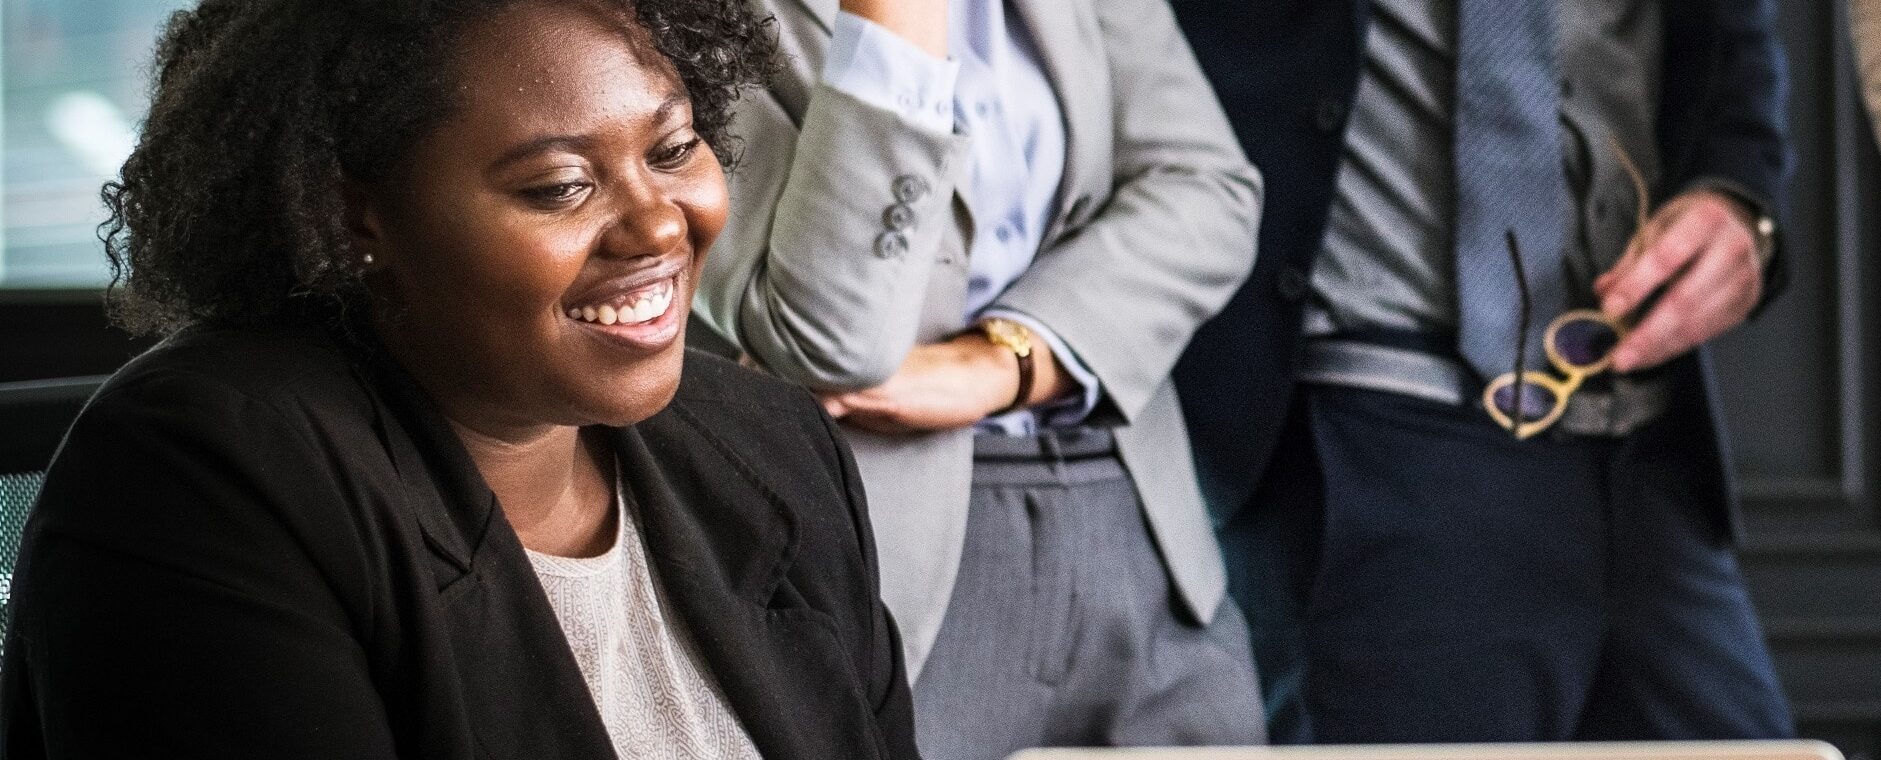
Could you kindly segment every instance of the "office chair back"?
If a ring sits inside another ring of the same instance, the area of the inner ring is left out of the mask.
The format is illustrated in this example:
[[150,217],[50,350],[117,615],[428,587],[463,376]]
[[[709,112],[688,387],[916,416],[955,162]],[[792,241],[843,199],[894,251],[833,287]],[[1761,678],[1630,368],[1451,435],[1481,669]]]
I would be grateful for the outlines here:
[[0,641],[4,640],[9,619],[12,579],[24,526],[43,480],[45,471],[72,421],[106,375],[38,381],[0,383]]

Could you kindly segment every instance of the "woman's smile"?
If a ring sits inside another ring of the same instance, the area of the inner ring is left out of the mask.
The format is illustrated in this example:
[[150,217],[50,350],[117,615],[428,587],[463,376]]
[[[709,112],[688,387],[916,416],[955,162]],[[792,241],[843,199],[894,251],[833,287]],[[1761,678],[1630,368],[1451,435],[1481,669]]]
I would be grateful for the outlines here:
[[[680,337],[684,302],[676,296],[687,291],[685,264],[661,267],[647,275],[631,276],[607,281],[567,303],[562,315],[586,333],[624,347],[641,351],[656,351],[666,348]],[[651,275],[659,278],[649,283]]]

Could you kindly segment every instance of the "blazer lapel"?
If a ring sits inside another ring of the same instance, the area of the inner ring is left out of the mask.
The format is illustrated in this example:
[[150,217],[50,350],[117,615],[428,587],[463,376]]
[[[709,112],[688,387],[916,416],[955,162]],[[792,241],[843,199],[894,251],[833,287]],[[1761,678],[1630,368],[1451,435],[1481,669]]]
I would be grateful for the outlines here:
[[1083,221],[1070,218],[1088,211],[1096,201],[1097,189],[1085,187],[1092,182],[1108,183],[1112,148],[1110,84],[1107,69],[1097,63],[1104,60],[1095,20],[1082,10],[1089,4],[1062,0],[1007,0],[1023,20],[1059,101],[1066,130],[1066,160],[1052,217],[1044,236],[1041,250],[1048,249],[1069,222]]
[[437,632],[448,644],[459,682],[458,690],[483,757],[525,759],[613,757],[613,746],[561,628],[518,539],[477,468],[429,396],[403,370],[384,360],[376,369],[381,382],[368,386],[383,390],[380,429],[404,488],[407,506],[424,535],[446,630]]
[[438,574],[440,588],[470,569],[473,549],[487,529],[496,508],[494,497],[429,395],[404,370],[385,357],[381,348],[373,348],[379,359],[359,371],[372,377],[364,386],[373,390],[378,400],[376,427],[408,496],[408,502],[432,552],[458,572]]
[[[624,479],[633,498],[658,583],[731,706],[762,755],[771,760],[798,758],[865,758],[879,756],[872,713],[846,675],[854,672],[829,616],[806,606],[786,577],[800,544],[798,510],[788,503],[679,399],[661,414],[621,433],[616,439]],[[815,731],[799,730],[813,720]]]

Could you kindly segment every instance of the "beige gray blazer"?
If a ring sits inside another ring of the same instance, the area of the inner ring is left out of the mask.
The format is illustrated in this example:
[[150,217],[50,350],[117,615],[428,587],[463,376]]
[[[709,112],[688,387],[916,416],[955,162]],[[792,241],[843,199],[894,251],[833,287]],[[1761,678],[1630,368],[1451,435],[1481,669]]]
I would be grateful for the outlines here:
[[1881,140],[1881,0],[1849,0],[1849,20],[1853,38],[1860,90],[1878,140]]
[[[1069,149],[1054,216],[1032,267],[993,304],[1031,316],[1055,331],[1100,380],[1105,396],[1092,422],[1111,425],[1180,598],[1197,620],[1210,621],[1224,596],[1225,573],[1192,469],[1189,444],[1168,374],[1195,328],[1222,307],[1252,268],[1261,192],[1259,175],[1246,161],[1164,0],[1010,0],[1027,22],[1064,112]],[[732,130],[743,140],[741,162],[731,175],[731,219],[707,259],[695,304],[695,325],[707,326],[769,371],[817,390],[861,389],[878,385],[892,374],[913,346],[941,339],[962,327],[972,218],[960,196],[969,159],[967,136],[930,131],[823,85],[820,77],[838,0],[751,0],[775,15],[785,68],[768,90],[740,100]],[[846,428],[866,486],[881,563],[883,597],[902,629],[910,676],[917,675],[939,632],[958,570],[966,528],[972,449],[970,430],[892,438]],[[902,200],[915,210],[913,225],[896,233],[883,214]]]

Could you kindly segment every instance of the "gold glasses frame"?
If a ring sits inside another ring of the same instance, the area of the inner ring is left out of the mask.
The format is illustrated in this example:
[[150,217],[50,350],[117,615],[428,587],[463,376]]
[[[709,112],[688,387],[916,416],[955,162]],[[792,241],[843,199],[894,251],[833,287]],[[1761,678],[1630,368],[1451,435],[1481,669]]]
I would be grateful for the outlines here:
[[[1584,366],[1575,364],[1557,350],[1556,339],[1559,331],[1574,322],[1582,320],[1598,321],[1613,330],[1618,340],[1624,340],[1629,328],[1618,321],[1595,309],[1575,309],[1561,314],[1553,320],[1545,334],[1545,350],[1550,363],[1563,377],[1558,378],[1542,371],[1525,371],[1519,376],[1522,386],[1536,386],[1546,390],[1553,396],[1553,404],[1549,412],[1537,420],[1521,423],[1502,411],[1495,401],[1496,394],[1517,383],[1518,376],[1513,371],[1500,376],[1486,387],[1483,394],[1483,406],[1497,423],[1514,434],[1517,439],[1525,440],[1552,427],[1565,413],[1570,399],[1588,378],[1610,370],[1613,360],[1611,348],[1593,362]],[[1526,387],[1514,389],[1512,397],[1515,409],[1521,413]]]
[[[1481,402],[1492,419],[1520,440],[1525,440],[1552,427],[1563,417],[1573,394],[1579,390],[1586,379],[1610,371],[1613,361],[1613,348],[1624,341],[1630,329],[1629,320],[1615,319],[1596,309],[1574,309],[1561,314],[1552,320],[1544,335],[1544,349],[1550,363],[1563,377],[1558,378],[1545,372],[1522,369],[1527,330],[1526,283],[1520,269],[1520,256],[1511,230],[1509,244],[1517,269],[1518,285],[1525,290],[1518,334],[1516,370],[1497,377],[1484,388]],[[1605,325],[1615,333],[1615,343],[1590,364],[1577,365],[1559,352],[1556,340],[1559,332],[1568,325],[1581,320],[1593,320]],[[1633,186],[1637,198],[1634,237],[1628,246],[1629,254],[1638,241],[1638,233],[1647,226],[1650,213],[1649,190],[1643,174],[1616,136],[1609,133],[1608,143]],[[1513,386],[1511,398],[1515,415],[1522,415],[1528,385],[1539,387],[1549,392],[1553,400],[1550,412],[1535,420],[1523,422],[1502,411],[1496,402],[1496,395]]]

